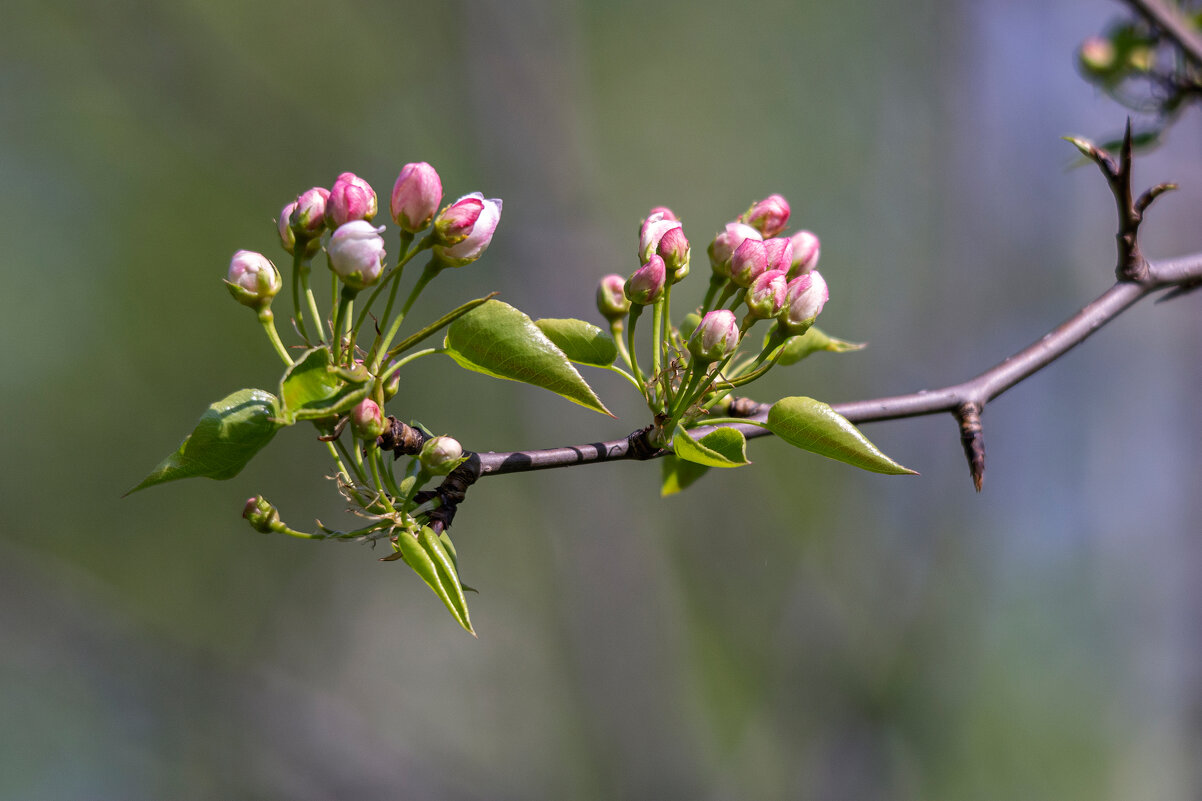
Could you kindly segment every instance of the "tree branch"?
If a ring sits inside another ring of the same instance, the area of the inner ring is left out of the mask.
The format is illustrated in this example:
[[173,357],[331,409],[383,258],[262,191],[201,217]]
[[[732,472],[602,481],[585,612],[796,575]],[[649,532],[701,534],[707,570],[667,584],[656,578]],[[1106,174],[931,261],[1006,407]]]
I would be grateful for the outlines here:
[[1179,12],[1170,8],[1161,0],[1126,0],[1127,4],[1152,24],[1160,29],[1179,46],[1186,57],[1196,66],[1202,68],[1202,37]]
[[[1202,288],[1202,253],[1157,263],[1150,262],[1142,255],[1138,235],[1145,212],[1155,199],[1176,185],[1160,183],[1136,197],[1131,189],[1132,135],[1129,121],[1118,159],[1087,140],[1068,137],[1069,141],[1100,168],[1115,199],[1118,219],[1116,281],[1112,287],[1042,338],[973,378],[960,384],[898,396],[833,404],[833,410],[855,424],[950,412],[956,418],[975,490],[982,491],[985,461],[982,415],[988,403],[1014,385],[1055,361],[1144,297],[1161,290],[1170,290],[1165,300]],[[475,453],[436,491],[447,510],[444,523],[448,526],[456,504],[462,500],[467,487],[480,477],[611,461],[655,459],[671,451],[653,448],[646,439],[650,425],[622,439],[548,449]],[[728,414],[760,423],[765,422],[772,405],[741,398],[731,403]],[[381,438],[380,447],[413,453],[421,441],[407,442],[410,451],[400,450],[406,426],[393,420],[392,440]],[[757,424],[726,424],[752,439],[772,432]],[[714,426],[696,427],[695,437],[704,437]]]
[[[1062,324],[1029,346],[965,382],[933,390],[924,390],[904,395],[832,404],[834,410],[854,423],[875,422],[949,412],[961,417],[959,410],[967,404],[976,405],[978,418],[986,403],[1062,356],[1141,299],[1159,290],[1187,288],[1202,283],[1202,252],[1163,262],[1149,262],[1146,278],[1140,282],[1121,280]],[[646,455],[637,455],[630,442],[643,432],[636,432],[627,438],[549,449],[479,453],[481,477],[486,476],[620,460],[654,458],[666,454],[662,450]],[[772,404],[745,405],[748,418],[763,422]],[[736,426],[749,438],[768,435],[768,431],[758,426]],[[707,429],[699,428],[696,435],[703,436]]]

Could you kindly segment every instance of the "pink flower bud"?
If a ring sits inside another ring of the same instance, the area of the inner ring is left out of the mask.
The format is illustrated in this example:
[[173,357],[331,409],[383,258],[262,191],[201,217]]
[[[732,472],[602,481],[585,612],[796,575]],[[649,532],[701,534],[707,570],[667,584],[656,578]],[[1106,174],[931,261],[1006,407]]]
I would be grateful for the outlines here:
[[641,263],[646,263],[657,251],[661,238],[670,230],[682,228],[680,221],[663,218],[656,214],[652,214],[641,226],[640,233],[639,258]]
[[484,200],[478,192],[459,200],[444,209],[434,223],[435,232],[440,243],[447,246],[455,245],[465,240],[472,231],[484,209]]
[[1117,63],[1117,51],[1110,39],[1096,36],[1086,39],[1081,45],[1078,55],[1081,66],[1086,72],[1100,76],[1112,71]]
[[249,498],[244,506],[242,517],[247,520],[254,529],[262,533],[271,533],[280,520],[278,510],[260,495]]
[[427,227],[437,211],[443,192],[440,178],[436,170],[428,162],[408,163],[402,168],[392,191],[390,209],[393,220],[405,231],[415,233]]
[[433,253],[445,266],[456,267],[468,264],[478,259],[490,244],[499,221],[502,209],[502,199],[484,199],[481,193],[476,192],[462,198],[446,210],[444,214],[465,201],[478,201],[482,204],[474,223],[464,238],[450,245],[436,245],[433,249]]
[[748,224],[757,230],[766,238],[774,237],[784,230],[790,215],[790,207],[784,197],[778,194],[774,194],[756,203],[741,217],[740,221]]
[[373,400],[365,398],[351,410],[349,417],[352,433],[357,440],[373,441],[386,430],[386,423],[381,409]]
[[612,322],[622,319],[629,312],[630,302],[624,294],[624,280],[620,275],[612,274],[602,278],[597,289],[596,301],[598,310],[603,317]]
[[658,206],[651,209],[647,218],[642,221],[641,225],[645,223],[654,216],[659,215],[658,219],[664,219],[674,221],[678,221],[679,217],[669,208],[665,206]]
[[289,224],[297,240],[310,240],[320,236],[325,226],[326,220],[326,211],[330,194],[329,190],[319,187],[313,187],[300,195],[294,203],[292,212],[289,216]]
[[790,239],[781,237],[775,237],[764,241],[768,259],[767,267],[768,271],[777,270],[788,271],[792,265],[793,255],[793,247]]
[[667,269],[672,273],[672,282],[677,283],[688,275],[691,250],[690,245],[678,222],[675,227],[666,230],[660,239],[655,253],[663,258]]
[[760,275],[752,284],[745,297],[745,301],[751,314],[755,317],[761,319],[769,319],[777,316],[784,306],[787,290],[787,274],[785,270],[770,270]]
[[736,249],[747,239],[762,240],[761,234],[755,229],[745,224],[739,223],[728,223],[723,231],[718,234],[708,247],[708,251],[713,271],[718,277],[729,277],[731,270],[731,259]]
[[463,456],[463,451],[459,442],[450,436],[436,436],[425,441],[418,458],[425,471],[434,475],[447,475],[459,464]]
[[359,290],[375,283],[381,275],[385,256],[384,241],[380,234],[385,230],[383,226],[377,228],[364,220],[354,220],[340,226],[332,235],[327,246],[327,254],[330,267],[349,288]]
[[820,242],[817,236],[807,230],[802,230],[789,237],[793,245],[793,261],[789,270],[790,278],[811,272],[817,265],[820,253]]
[[624,294],[632,303],[640,305],[649,305],[657,301],[663,293],[666,283],[666,267],[662,258],[657,255],[652,255],[647,263],[633,273],[624,285]]
[[269,306],[273,297],[278,293],[282,286],[282,279],[277,269],[271,261],[260,253],[244,250],[238,250],[231,260],[225,282],[232,296],[241,304],[260,310]]
[[367,182],[350,172],[345,172],[338,177],[330,191],[326,210],[328,226],[335,228],[355,220],[371,220],[377,212],[377,195]]
[[826,282],[818,271],[814,270],[810,273],[798,276],[789,282],[784,305],[778,316],[779,324],[789,335],[802,334],[811,326],[829,298],[829,292]]
[[732,282],[741,287],[750,287],[756,278],[766,271],[768,267],[768,254],[764,241],[749,238],[744,240],[734,252],[730,262],[730,277]]
[[687,345],[689,351],[699,363],[710,363],[724,359],[731,355],[738,346],[740,337],[738,324],[733,312],[724,308],[706,313],[693,333]]
[[296,207],[296,201],[293,201],[283,208],[277,218],[277,229],[283,249],[290,254],[294,253],[295,245],[295,235],[291,229],[290,220],[292,214]]

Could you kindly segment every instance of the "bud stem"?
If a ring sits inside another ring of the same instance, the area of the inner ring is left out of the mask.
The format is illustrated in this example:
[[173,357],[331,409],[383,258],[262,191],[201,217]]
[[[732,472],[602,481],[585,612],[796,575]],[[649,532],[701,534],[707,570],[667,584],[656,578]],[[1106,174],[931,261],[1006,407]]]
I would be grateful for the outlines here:
[[[316,327],[318,341],[325,340],[324,326],[313,294],[309,284],[310,267],[303,255],[300,260],[298,284],[305,294],[309,311]],[[301,318],[300,313],[297,318]]]
[[[386,285],[391,283],[389,298],[383,315],[380,319],[386,324],[390,317],[399,285],[399,280],[407,263],[421,250],[430,246],[432,239],[427,236],[416,249],[409,253],[409,247],[412,242],[413,235],[402,230],[400,241],[400,254],[393,270],[376,286],[360,314],[354,328],[354,334],[356,338],[373,304]],[[373,342],[372,358],[367,359],[368,363],[374,358],[374,354],[387,348],[380,349]],[[377,333],[376,343],[379,338]]]
[[646,386],[646,380],[637,359],[634,337],[637,321],[645,307],[639,304],[632,304],[629,316],[629,326],[627,330],[627,345],[632,371],[645,398],[650,402],[650,398]]
[[274,348],[278,354],[287,366],[291,366],[293,362],[280,338],[274,322],[274,315],[269,307],[265,307],[258,312],[258,318]]
[[352,328],[350,318],[353,312],[353,301],[358,291],[344,284],[338,294],[339,299],[334,319],[331,325],[331,332],[333,340],[333,360],[336,365],[342,360],[344,341],[350,358],[348,364],[353,362],[354,344],[353,340],[349,339]]
[[302,264],[304,260],[304,248],[294,248],[293,258],[292,293],[294,316],[298,330],[307,345],[311,343],[301,309],[300,296]]
[[716,275],[711,275],[709,287],[706,294],[699,314],[703,317],[708,311],[712,310],[711,304],[720,289],[726,284],[728,279]]
[[[390,513],[395,513],[395,509],[389,498],[389,493],[381,477],[379,454],[380,450],[375,442],[367,443],[366,450],[367,461],[373,481],[373,485],[378,494],[378,502]],[[355,451],[357,455],[360,451],[357,446]]]
[[412,289],[401,310],[392,322],[386,335],[378,345],[373,345],[374,353],[370,359],[369,370],[374,373],[379,370],[380,365],[407,314],[425,286],[443,269],[443,265],[436,259],[432,257]]

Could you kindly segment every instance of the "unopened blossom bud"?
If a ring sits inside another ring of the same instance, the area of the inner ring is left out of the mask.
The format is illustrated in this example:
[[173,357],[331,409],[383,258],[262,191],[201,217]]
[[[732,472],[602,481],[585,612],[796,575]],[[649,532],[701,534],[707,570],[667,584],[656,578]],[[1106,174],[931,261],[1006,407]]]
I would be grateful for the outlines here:
[[376,283],[383,271],[385,254],[384,241],[380,234],[385,230],[383,226],[378,228],[363,220],[354,220],[339,227],[332,235],[327,246],[327,254],[330,267],[348,288],[359,290]]
[[281,244],[284,250],[290,254],[294,253],[295,245],[295,235],[291,228],[290,220],[291,216],[297,205],[295,200],[284,207],[277,218],[277,228]]
[[[433,253],[445,266],[456,267],[468,264],[478,259],[490,244],[500,218],[502,207],[502,199],[484,199],[481,193],[475,192],[460,199],[440,213],[434,224],[436,232],[442,237],[441,223],[448,214],[450,218],[444,227],[455,229],[454,241],[447,240],[433,248]],[[471,224],[463,224],[465,217],[471,217]]]
[[810,273],[798,276],[789,282],[784,305],[777,318],[782,329],[788,334],[792,335],[805,333],[813,323],[829,298],[829,291],[826,283],[819,271],[815,270]]
[[438,209],[443,193],[440,177],[435,169],[427,162],[408,163],[402,168],[392,191],[390,209],[393,220],[404,230],[410,233],[421,231],[429,225]]
[[1116,50],[1110,39],[1098,36],[1087,38],[1082,44],[1078,53],[1080,64],[1084,71],[1096,75],[1103,75],[1112,71],[1116,65]]
[[756,203],[740,218],[740,222],[748,224],[761,233],[763,237],[768,238],[774,237],[785,229],[790,213],[790,207],[784,197],[778,194],[774,194]]
[[678,222],[675,227],[666,230],[660,239],[655,253],[663,259],[667,269],[672,275],[672,282],[677,283],[688,275],[691,250],[688,240]]
[[272,299],[282,288],[282,279],[275,265],[263,255],[252,251],[238,250],[231,260],[225,282],[232,296],[241,304],[260,310],[270,305]]
[[789,237],[793,245],[792,256],[792,264],[789,270],[789,277],[793,278],[799,275],[809,273],[817,266],[820,253],[820,242],[818,237],[808,230],[801,230]]
[[729,277],[731,261],[734,251],[747,239],[762,240],[762,235],[755,229],[743,223],[728,223],[723,231],[718,234],[708,247],[708,253],[713,271],[718,277]]
[[292,211],[289,216],[289,224],[297,240],[310,240],[320,236],[326,224],[326,212],[330,195],[329,191],[320,187],[314,187],[300,194],[292,207]]
[[366,398],[351,409],[349,417],[352,434],[357,439],[372,442],[386,430],[386,423],[381,409],[373,400]]
[[484,201],[479,192],[459,199],[459,200],[443,209],[434,222],[435,233],[440,244],[448,246],[457,244],[465,240],[470,234],[484,210]]
[[598,310],[603,317],[612,323],[623,318],[629,312],[630,302],[624,293],[624,280],[620,275],[611,274],[602,278],[598,285],[596,296],[596,302]]
[[383,388],[383,393],[385,401],[390,400],[398,394],[400,388],[401,378],[401,371],[398,369],[393,372],[384,383]]
[[764,241],[765,248],[767,255],[767,271],[783,270],[787,272],[791,267],[793,258],[793,247],[790,239],[782,237],[775,237]]
[[760,275],[752,284],[745,297],[745,301],[751,314],[756,318],[767,319],[775,317],[781,310],[784,305],[787,289],[787,274],[785,270],[770,270]]
[[732,256],[730,263],[730,277],[732,282],[741,287],[748,288],[756,279],[768,269],[768,256],[767,249],[763,241],[748,238],[741,243]]
[[244,507],[242,517],[247,520],[254,529],[262,533],[271,533],[280,520],[278,510],[260,495],[248,499]]
[[682,228],[681,223],[676,220],[667,219],[661,216],[662,213],[657,213],[648,217],[641,226],[640,231],[639,258],[641,263],[646,263],[657,251],[661,239],[668,231]]
[[[651,209],[647,219],[649,219],[653,216],[658,215],[660,219],[676,221],[680,219],[669,207],[663,206],[658,206]],[[645,223],[646,219],[642,222]]]
[[688,350],[699,363],[708,363],[722,360],[733,354],[739,343],[739,326],[733,312],[724,308],[706,313],[688,341]]
[[666,285],[667,278],[666,267],[662,258],[657,255],[652,255],[649,261],[633,273],[624,286],[624,293],[631,303],[642,305],[649,305],[657,301],[661,296]]
[[425,440],[418,458],[422,468],[428,473],[435,475],[446,475],[456,468],[463,456],[463,451],[459,442],[450,436],[438,436]]
[[350,172],[344,172],[336,179],[330,191],[327,208],[327,224],[333,229],[355,220],[371,220],[377,212],[377,197],[375,192],[367,182]]

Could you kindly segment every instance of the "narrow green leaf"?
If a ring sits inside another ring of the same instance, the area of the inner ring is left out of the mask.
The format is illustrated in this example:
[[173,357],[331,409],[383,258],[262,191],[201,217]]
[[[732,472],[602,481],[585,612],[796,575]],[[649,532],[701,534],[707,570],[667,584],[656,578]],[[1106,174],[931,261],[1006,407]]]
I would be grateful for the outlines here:
[[691,485],[708,471],[710,467],[678,458],[673,455],[668,455],[661,458],[661,497],[666,497],[681,491]]
[[881,452],[849,421],[826,404],[808,397],[785,397],[771,407],[767,419],[767,427],[781,439],[795,446],[869,471],[893,475],[918,473],[897,463]]
[[360,365],[350,368],[331,364],[329,351],[324,348],[314,348],[304,353],[285,373],[281,381],[280,396],[283,405],[282,416],[286,422],[329,417],[347,411],[364,398],[369,390],[368,381],[371,375]]
[[849,342],[831,337],[816,327],[812,327],[803,334],[788,338],[777,361],[778,365],[788,365],[798,362],[813,353],[821,351],[839,353],[860,350],[864,348],[866,344]]
[[547,318],[534,321],[539,329],[573,362],[599,367],[607,367],[614,362],[618,354],[617,348],[611,336],[595,325],[578,319],[556,319]]
[[274,395],[257,389],[242,389],[210,405],[189,435],[185,437],[176,451],[168,456],[145,478],[126,494],[169,481],[191,477],[206,477],[222,480],[236,476],[256,453],[268,444],[275,434],[284,424],[280,417],[280,403]]
[[498,293],[494,292],[484,297],[475,299],[463,304],[444,315],[437,320],[411,335],[390,349],[387,355],[390,359],[403,353],[426,339],[454,321],[494,297]]
[[462,367],[494,377],[523,382],[547,389],[587,408],[612,416],[560,349],[522,312],[500,301],[491,300],[455,321],[448,329],[444,345],[446,353]]
[[678,426],[673,439],[674,452],[678,458],[701,465],[712,467],[731,468],[750,464],[746,457],[746,440],[743,434],[736,429],[724,426],[717,428],[698,440],[693,439],[682,426]]
[[475,636],[471,625],[465,600],[453,562],[433,531],[428,527],[423,527],[416,538],[405,530],[400,533],[397,542],[403,559],[425,582],[443,602],[460,625]]

